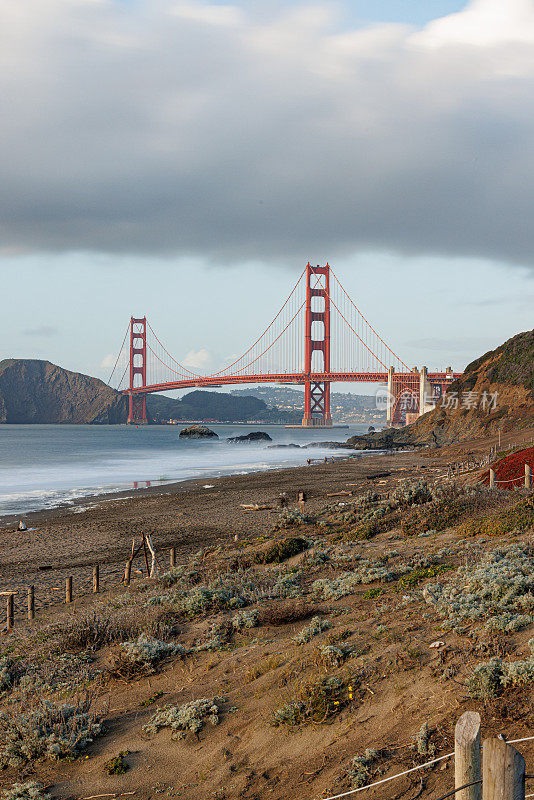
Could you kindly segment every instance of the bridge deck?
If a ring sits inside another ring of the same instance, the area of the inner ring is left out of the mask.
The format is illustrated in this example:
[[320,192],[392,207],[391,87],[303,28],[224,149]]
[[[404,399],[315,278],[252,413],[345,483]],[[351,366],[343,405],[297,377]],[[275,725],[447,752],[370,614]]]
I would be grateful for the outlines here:
[[[308,375],[302,373],[256,374],[252,375],[212,376],[141,386],[123,390],[123,394],[143,394],[180,389],[209,387],[214,388],[228,385],[274,383],[304,385],[307,381],[320,383],[345,382],[359,382],[387,384],[388,378],[388,372],[350,372],[344,373],[331,372],[327,373],[312,373]],[[451,381],[461,376],[461,373],[428,373],[428,381],[433,382],[440,382]],[[408,372],[404,373],[396,372],[394,374],[396,379],[410,379],[419,378],[419,373]]]

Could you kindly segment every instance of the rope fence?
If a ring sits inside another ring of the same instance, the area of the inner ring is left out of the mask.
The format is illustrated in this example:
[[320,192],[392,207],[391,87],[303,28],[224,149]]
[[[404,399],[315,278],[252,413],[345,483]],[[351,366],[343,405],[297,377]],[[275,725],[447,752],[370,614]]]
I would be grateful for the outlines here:
[[[475,712],[465,712],[457,723],[455,731],[455,751],[442,755],[424,763],[366,785],[338,794],[319,799],[322,800],[338,800],[384,784],[426,768],[450,758],[455,758],[455,789],[437,799],[442,800],[468,788],[475,787],[480,790],[484,782],[482,770],[487,774],[485,779],[489,782],[489,776],[498,775],[499,770],[495,768],[495,762],[499,760],[494,757],[495,741],[499,750],[506,749],[507,757],[511,755],[510,750],[514,753],[514,761],[518,761],[519,769],[515,770],[513,782],[509,780],[509,775],[503,777],[508,779],[507,783],[514,789],[514,794],[486,792],[484,796],[496,800],[526,800],[534,794],[525,795],[525,760],[511,745],[534,740],[534,735],[510,740],[503,737],[485,740],[481,745],[480,738],[480,715]],[[473,800],[480,800],[481,795],[480,791],[473,791]],[[510,773],[508,760],[505,760],[506,773]],[[488,763],[484,764],[484,757]]]

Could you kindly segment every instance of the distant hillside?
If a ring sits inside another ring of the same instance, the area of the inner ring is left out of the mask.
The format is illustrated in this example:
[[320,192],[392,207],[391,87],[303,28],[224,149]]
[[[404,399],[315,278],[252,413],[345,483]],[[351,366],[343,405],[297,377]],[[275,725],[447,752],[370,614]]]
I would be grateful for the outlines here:
[[[99,379],[64,369],[47,361],[26,359],[8,359],[0,362],[0,423],[15,424],[120,424],[127,422],[128,404],[125,396],[111,388]],[[147,399],[147,411],[151,421],[159,422],[171,419],[209,419],[225,421],[244,421],[251,419],[275,420],[281,413],[271,409],[260,399],[248,396],[236,397],[228,394],[213,392],[193,391],[178,400],[160,395],[149,395]]]
[[[394,431],[390,429],[372,437],[375,446],[379,446],[382,440],[395,444],[425,442],[443,444],[479,437],[487,433],[495,433],[499,428],[503,431],[534,424],[534,330],[518,334],[494,350],[486,353],[467,366],[463,375],[450,386],[447,402],[424,415],[409,427]],[[360,437],[352,437],[351,442],[358,445]]]
[[196,390],[189,393],[180,400],[171,398],[161,395],[149,395],[147,402],[147,407],[151,417],[156,421],[172,419],[209,419],[233,421],[241,421],[262,417],[268,406],[263,401],[251,396],[236,397],[229,394]]
[[127,421],[127,401],[122,395],[109,387],[101,380],[64,369],[47,361],[24,359],[8,359],[0,362],[0,423],[37,424],[62,423],[81,424],[85,423],[102,424],[113,424]]

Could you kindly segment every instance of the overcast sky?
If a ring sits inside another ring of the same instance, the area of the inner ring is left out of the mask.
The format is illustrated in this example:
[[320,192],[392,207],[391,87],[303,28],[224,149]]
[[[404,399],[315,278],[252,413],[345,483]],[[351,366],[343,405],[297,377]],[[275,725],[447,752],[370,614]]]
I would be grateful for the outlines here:
[[67,367],[105,377],[130,315],[146,315],[175,357],[209,371],[245,349],[275,314],[308,259],[319,264],[328,259],[363,312],[406,362],[437,368],[451,364],[457,369],[518,331],[532,328],[534,245],[534,0],[473,0],[466,4],[444,0],[344,0],[323,3],[250,0],[231,4],[183,0],[0,0],[0,267],[3,293],[0,357],[44,357]]

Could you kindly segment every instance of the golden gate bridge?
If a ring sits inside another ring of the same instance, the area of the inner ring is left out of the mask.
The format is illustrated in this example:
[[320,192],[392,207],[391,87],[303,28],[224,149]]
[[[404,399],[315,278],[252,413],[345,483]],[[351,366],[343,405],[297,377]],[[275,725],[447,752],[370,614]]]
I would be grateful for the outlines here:
[[130,319],[109,383],[123,372],[116,387],[129,397],[128,424],[147,423],[146,397],[149,393],[191,388],[219,388],[225,385],[274,383],[304,385],[304,405],[303,426],[331,426],[330,385],[335,382],[365,382],[386,385],[387,423],[394,426],[407,424],[433,406],[460,373],[453,373],[450,367],[444,372],[430,372],[425,368],[410,368],[386,343],[358,309],[329,265],[315,267],[308,263],[279,312],[265,330],[244,353],[221,370],[210,375],[197,374],[177,361],[160,341],[146,317]]

